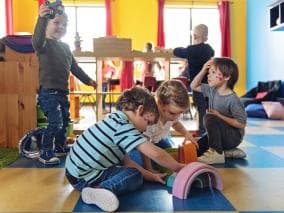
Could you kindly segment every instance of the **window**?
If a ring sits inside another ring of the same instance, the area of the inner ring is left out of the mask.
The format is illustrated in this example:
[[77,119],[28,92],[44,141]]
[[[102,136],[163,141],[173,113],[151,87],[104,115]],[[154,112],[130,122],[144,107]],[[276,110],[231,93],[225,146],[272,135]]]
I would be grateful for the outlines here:
[[[181,8],[165,7],[164,13],[165,35],[165,44],[166,48],[185,47],[192,44],[191,32],[196,25],[201,24],[207,24],[209,32],[208,35],[208,40],[207,42],[211,45],[215,52],[215,56],[220,56],[221,46],[221,34],[219,22],[219,12],[217,8]],[[176,77],[180,75],[182,71],[182,66],[179,62],[171,64],[171,78]]]
[[207,42],[212,46],[215,51],[215,56],[220,56],[221,42],[221,34],[219,22],[219,12],[217,8],[175,8],[165,7],[165,30],[166,48],[185,47],[192,43],[191,38],[191,32],[194,26],[198,24],[207,24],[209,31],[208,40]]
[[5,13],[6,15],[5,8],[6,8],[5,5],[5,0],[0,0],[0,38],[5,36],[6,34],[6,18]]
[[106,36],[106,11],[104,6],[65,6],[65,12],[67,13],[69,21],[68,22],[67,32],[62,40],[70,45],[71,50],[74,50],[74,46],[75,36],[76,32],[78,32],[80,36],[82,41],[81,45],[82,51],[93,51],[93,38],[97,37]]

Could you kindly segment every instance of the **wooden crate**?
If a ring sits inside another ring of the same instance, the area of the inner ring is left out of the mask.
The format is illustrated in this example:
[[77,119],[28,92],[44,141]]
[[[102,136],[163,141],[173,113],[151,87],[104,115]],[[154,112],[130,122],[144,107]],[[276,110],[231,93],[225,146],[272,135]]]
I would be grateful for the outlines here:
[[[6,114],[7,109],[7,105],[6,96],[8,95],[2,94],[0,92],[0,133],[1,137],[0,138],[0,147],[7,147],[7,141],[8,143],[7,136],[7,128],[6,124],[7,118],[7,112]],[[1,74],[1,70],[0,68],[0,72]],[[1,86],[1,82],[0,84]]]

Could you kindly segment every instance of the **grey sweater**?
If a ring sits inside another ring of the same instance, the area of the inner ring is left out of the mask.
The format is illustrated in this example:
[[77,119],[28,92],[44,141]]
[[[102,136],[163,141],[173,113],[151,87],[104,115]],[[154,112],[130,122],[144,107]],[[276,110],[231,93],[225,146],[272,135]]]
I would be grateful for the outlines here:
[[70,71],[76,76],[79,80],[88,85],[90,84],[91,78],[79,67],[72,54],[68,45],[65,43],[51,39],[46,38],[45,32],[48,21],[48,19],[44,17],[38,17],[38,18],[34,33],[32,40],[33,46],[37,54],[39,61],[39,83],[42,88],[51,89],[57,89],[65,91],[68,91],[68,82]]

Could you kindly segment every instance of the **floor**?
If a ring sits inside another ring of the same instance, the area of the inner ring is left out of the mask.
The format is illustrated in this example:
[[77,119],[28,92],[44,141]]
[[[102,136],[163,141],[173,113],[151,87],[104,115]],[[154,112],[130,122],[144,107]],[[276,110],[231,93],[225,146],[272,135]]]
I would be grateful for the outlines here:
[[[241,146],[246,152],[248,156],[245,160],[234,160],[226,159],[226,163],[215,166],[220,173],[224,184],[224,190],[221,192],[217,190],[202,189],[195,189],[191,190],[186,200],[181,200],[176,198],[171,195],[171,188],[158,184],[154,184],[146,183],[141,190],[119,197],[120,203],[119,212],[172,212],[176,211],[191,212],[249,212],[253,213],[258,212],[284,212],[284,121],[253,119],[249,119],[245,138]],[[8,167],[0,170],[0,212],[89,212],[100,211],[93,205],[87,205],[82,202],[79,192],[73,190],[64,177],[64,158],[61,159],[62,163],[55,167],[47,166],[43,166],[36,161],[21,158]],[[186,121],[194,126],[196,121]]]

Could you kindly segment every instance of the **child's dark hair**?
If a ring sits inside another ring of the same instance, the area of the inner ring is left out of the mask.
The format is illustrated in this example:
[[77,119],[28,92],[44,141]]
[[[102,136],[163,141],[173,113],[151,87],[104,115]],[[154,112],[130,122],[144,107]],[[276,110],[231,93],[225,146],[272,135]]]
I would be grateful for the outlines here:
[[213,58],[213,63],[217,70],[218,69],[224,76],[225,77],[230,77],[230,78],[227,83],[227,86],[231,89],[233,90],[234,86],[238,80],[239,73],[237,64],[230,58],[226,57],[219,57],[221,58],[215,57],[217,58]]
[[189,98],[187,89],[183,83],[179,80],[176,80],[172,79],[162,83],[159,87],[157,91],[157,96],[159,101],[164,105],[173,104],[184,109],[188,109],[189,105]]
[[133,88],[125,90],[118,99],[116,105],[116,109],[122,111],[136,111],[141,104],[143,106],[143,110],[142,115],[147,112],[153,113],[155,116],[155,122],[157,122],[159,118],[159,112],[154,96],[145,88],[140,87],[138,86],[133,87]]

